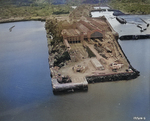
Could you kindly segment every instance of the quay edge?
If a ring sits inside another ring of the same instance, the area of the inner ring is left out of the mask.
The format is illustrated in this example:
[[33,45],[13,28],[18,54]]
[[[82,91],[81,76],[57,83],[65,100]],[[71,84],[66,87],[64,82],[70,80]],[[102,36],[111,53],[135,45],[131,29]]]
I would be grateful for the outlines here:
[[73,92],[77,90],[81,90],[86,91],[88,90],[88,83],[85,79],[85,81],[81,83],[66,83],[62,84],[58,83],[57,79],[52,79],[52,83],[53,91],[54,93],[61,92]]
[[123,80],[129,80],[137,78],[139,76],[139,72],[137,71],[135,71],[131,73],[126,73],[112,74],[105,75],[95,76],[87,76],[86,78],[88,82],[89,83],[104,82],[120,81]]

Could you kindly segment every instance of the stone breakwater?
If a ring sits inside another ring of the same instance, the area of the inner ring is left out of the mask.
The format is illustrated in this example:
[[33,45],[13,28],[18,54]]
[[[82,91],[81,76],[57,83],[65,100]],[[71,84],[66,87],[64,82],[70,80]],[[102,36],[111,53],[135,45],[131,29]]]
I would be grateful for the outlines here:
[[131,73],[124,73],[110,74],[101,75],[99,76],[100,75],[96,76],[97,75],[93,76],[87,76],[86,78],[88,82],[88,83],[103,82],[109,82],[123,80],[128,80],[137,78],[139,75],[139,71],[135,71]]

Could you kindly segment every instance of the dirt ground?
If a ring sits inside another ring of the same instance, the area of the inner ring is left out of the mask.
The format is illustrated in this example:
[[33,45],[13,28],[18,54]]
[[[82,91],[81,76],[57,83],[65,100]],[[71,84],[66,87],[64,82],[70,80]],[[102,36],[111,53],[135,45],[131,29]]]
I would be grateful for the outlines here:
[[[92,40],[89,42],[85,41],[82,43],[70,44],[71,48],[70,52],[71,60],[63,67],[58,72],[65,76],[69,76],[73,82],[73,79],[75,82],[82,81],[78,78],[83,78],[87,76],[109,74],[117,73],[121,73],[126,72],[126,69],[129,69],[129,65],[127,61],[117,43],[118,42],[115,42],[114,38],[110,38],[108,37],[103,40],[104,41],[98,40]],[[95,58],[103,65],[104,69],[105,70],[99,70],[95,68],[91,61],[92,58]],[[88,53],[84,47],[83,48],[83,44],[89,47],[96,57],[94,57],[90,58],[89,56],[88,58]],[[114,72],[110,66],[112,63],[121,64],[123,65],[120,69],[116,69]],[[82,72],[76,72],[72,69],[76,66],[78,66],[78,65],[83,67],[86,69]],[[103,50],[101,53],[96,50],[94,46],[95,44],[99,44],[102,46],[98,46],[98,48],[102,48]],[[100,55],[104,54],[107,58],[106,58]],[[110,52],[108,52],[108,48]],[[104,61],[101,61],[102,60]]]

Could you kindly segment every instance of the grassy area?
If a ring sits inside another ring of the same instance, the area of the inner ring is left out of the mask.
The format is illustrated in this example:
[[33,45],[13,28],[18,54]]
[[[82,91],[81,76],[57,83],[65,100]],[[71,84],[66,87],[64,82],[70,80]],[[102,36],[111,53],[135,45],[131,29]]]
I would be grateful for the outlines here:
[[88,46],[86,46],[86,50],[88,54],[89,59],[90,58],[93,57],[97,57],[95,55]]
[[45,28],[47,32],[47,34],[52,36],[53,38],[50,43],[50,44],[55,46],[59,44],[59,43],[63,41],[63,39],[61,34],[62,28],[63,30],[63,25],[64,21],[58,21],[57,19],[53,18],[51,19],[47,19],[46,21]]
[[24,6],[8,5],[2,6],[1,4],[0,9],[0,19],[5,19],[13,17],[47,17],[51,15],[64,14],[68,14],[70,13],[68,12],[73,10],[67,5],[55,5],[47,4],[43,4],[36,6],[35,6],[31,4],[30,6]]
[[135,14],[150,14],[150,3],[138,2],[122,2],[117,1],[113,2],[110,2],[110,5],[115,9],[117,9],[123,11],[124,13]]

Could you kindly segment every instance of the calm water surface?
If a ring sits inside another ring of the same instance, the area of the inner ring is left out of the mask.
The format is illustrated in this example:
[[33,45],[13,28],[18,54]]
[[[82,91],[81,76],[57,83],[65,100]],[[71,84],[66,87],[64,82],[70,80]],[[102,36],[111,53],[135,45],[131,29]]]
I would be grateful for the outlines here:
[[[48,64],[48,52],[46,36],[46,32],[44,29],[44,23],[40,22],[30,21],[32,22],[20,22],[14,23],[0,24],[0,92],[0,121],[133,121],[133,117],[144,117],[149,120],[150,105],[149,104],[150,99],[149,95],[150,68],[150,40],[126,41],[119,41],[124,51],[132,65],[141,72],[141,76],[136,79],[128,81],[110,82],[104,83],[90,84],[88,92],[81,92],[62,95],[53,95],[52,90],[49,67]],[[115,29],[121,33],[128,30],[120,30],[123,28],[119,24],[115,24],[115,22],[112,22]],[[14,25],[12,32],[9,32],[9,28]],[[135,30],[130,30],[131,33]]]

